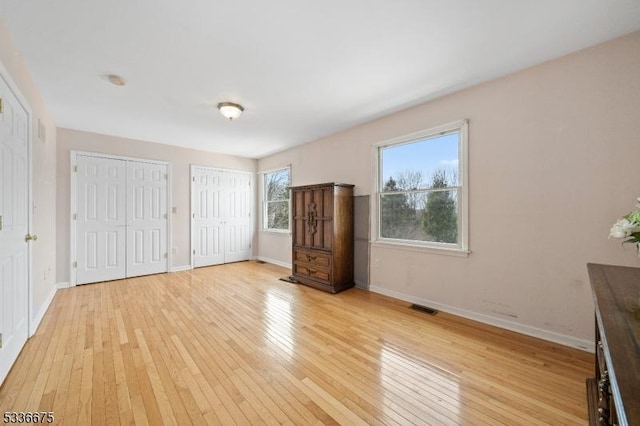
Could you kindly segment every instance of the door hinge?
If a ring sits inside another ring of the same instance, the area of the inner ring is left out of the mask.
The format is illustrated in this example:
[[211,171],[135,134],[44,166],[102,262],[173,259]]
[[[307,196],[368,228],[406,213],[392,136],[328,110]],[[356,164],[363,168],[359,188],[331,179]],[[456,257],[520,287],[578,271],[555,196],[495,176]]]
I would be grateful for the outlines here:
[[192,181],[195,182],[196,178],[195,180],[195,175],[193,178],[192,176]]
[[[3,100],[4,99],[0,98],[0,114],[2,114],[4,112],[3,107]],[[1,344],[0,346],[1,348]]]
[[2,230],[3,226],[3,217],[4,216],[0,215],[0,231]]
[[168,180],[169,175],[167,174],[164,175],[166,181],[167,180]]
[[77,220],[77,213],[74,213],[73,216],[73,220]]
[[194,248],[193,253],[194,256],[196,254],[196,250]]
[[74,261],[73,264],[73,268],[77,268],[77,261]]
[[0,348],[1,350],[3,346],[2,339],[2,333],[0,333]]
[[166,258],[168,258],[168,253],[165,253],[164,256]]
[[166,219],[168,219],[168,215],[166,212],[164,215],[165,220]]
[[192,218],[195,219],[195,213],[192,213]]
[[77,173],[78,169],[78,166],[77,165],[73,167],[73,171]]

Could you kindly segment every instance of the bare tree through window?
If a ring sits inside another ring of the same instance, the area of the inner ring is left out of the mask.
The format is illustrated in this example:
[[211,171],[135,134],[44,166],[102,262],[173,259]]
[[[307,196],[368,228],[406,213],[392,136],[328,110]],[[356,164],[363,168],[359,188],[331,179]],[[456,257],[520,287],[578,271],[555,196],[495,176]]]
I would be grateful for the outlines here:
[[380,165],[381,187],[379,191],[379,236],[384,239],[402,240],[427,243],[450,244],[460,245],[460,207],[461,184],[459,180],[459,131],[454,130],[421,139],[380,147]]
[[264,207],[265,229],[272,230],[289,230],[289,203],[290,169],[283,169],[264,174],[264,195],[265,205]]

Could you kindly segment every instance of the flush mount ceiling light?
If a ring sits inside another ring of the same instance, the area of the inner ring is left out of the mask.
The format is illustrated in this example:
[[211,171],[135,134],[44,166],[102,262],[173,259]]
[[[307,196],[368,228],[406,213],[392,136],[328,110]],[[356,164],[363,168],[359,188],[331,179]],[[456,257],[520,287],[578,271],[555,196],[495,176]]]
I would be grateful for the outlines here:
[[238,118],[244,110],[244,107],[238,104],[230,102],[220,102],[217,106],[221,114],[229,120],[233,120]]
[[107,75],[107,78],[110,83],[116,86],[120,87],[125,86],[126,82],[122,76],[111,74],[111,75]]

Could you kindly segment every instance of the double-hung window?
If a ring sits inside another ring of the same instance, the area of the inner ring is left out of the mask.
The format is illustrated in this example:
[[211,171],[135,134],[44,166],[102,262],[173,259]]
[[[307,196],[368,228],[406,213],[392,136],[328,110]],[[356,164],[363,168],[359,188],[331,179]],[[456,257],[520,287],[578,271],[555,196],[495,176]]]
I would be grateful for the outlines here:
[[264,200],[263,213],[263,229],[267,231],[284,232],[290,230],[289,221],[290,168],[285,168],[264,173],[263,200]]
[[467,121],[465,120],[383,142],[376,146],[377,168],[376,189],[377,217],[375,234],[378,242],[400,244],[466,252],[468,248],[467,239],[467,174],[466,170],[467,154]]

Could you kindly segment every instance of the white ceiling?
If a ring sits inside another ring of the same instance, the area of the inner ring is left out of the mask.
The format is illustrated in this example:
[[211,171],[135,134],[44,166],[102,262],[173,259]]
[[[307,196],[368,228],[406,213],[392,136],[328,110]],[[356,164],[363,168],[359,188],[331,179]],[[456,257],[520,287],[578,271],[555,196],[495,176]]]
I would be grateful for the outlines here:
[[[0,16],[5,21],[59,127],[63,127],[255,158],[320,138],[459,89],[640,29],[640,0],[327,0],[314,2],[299,0],[184,0],[4,0],[0,2]],[[239,119],[230,123],[217,112],[216,104],[222,101],[240,102],[247,109]],[[108,84],[106,74],[119,74],[128,82],[124,88]]]

